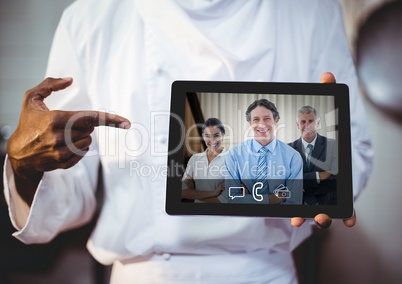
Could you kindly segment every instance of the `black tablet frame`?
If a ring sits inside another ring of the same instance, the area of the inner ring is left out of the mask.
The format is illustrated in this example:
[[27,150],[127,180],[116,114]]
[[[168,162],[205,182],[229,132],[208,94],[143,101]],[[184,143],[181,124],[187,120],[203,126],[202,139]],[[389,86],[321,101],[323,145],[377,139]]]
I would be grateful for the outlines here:
[[334,96],[335,109],[338,110],[336,131],[338,132],[338,163],[337,186],[337,205],[283,205],[228,203],[196,203],[182,202],[181,195],[181,178],[178,174],[168,174],[166,188],[166,212],[171,215],[210,215],[233,216],[286,217],[297,217],[312,218],[320,213],[324,213],[333,218],[350,218],[353,214],[352,162],[351,152],[349,90],[346,84],[296,83],[246,82],[206,81],[176,81],[172,84],[171,99],[169,137],[169,149],[167,165],[169,173],[175,172],[171,167],[183,163],[184,128],[179,126],[178,119],[184,121],[185,111],[185,99],[187,93],[209,92],[218,93],[269,94]]

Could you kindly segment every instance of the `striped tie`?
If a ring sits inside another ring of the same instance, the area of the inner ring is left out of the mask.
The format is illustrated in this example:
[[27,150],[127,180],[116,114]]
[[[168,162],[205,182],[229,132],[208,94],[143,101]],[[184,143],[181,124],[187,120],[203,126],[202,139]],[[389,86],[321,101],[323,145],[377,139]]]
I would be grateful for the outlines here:
[[307,167],[310,168],[311,157],[313,149],[313,145],[312,144],[308,144],[306,150],[306,159]]
[[268,192],[267,174],[267,161],[266,157],[268,150],[264,147],[263,147],[258,151],[259,155],[256,177],[256,182],[262,182],[263,186],[259,191],[260,194],[267,194]]

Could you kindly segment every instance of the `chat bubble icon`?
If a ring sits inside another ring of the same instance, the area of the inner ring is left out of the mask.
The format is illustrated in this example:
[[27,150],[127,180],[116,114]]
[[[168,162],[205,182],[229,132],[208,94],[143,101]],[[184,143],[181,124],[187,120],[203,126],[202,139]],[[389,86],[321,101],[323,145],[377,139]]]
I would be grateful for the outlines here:
[[245,195],[245,188],[243,187],[229,187],[229,196],[232,200],[236,198],[243,198]]

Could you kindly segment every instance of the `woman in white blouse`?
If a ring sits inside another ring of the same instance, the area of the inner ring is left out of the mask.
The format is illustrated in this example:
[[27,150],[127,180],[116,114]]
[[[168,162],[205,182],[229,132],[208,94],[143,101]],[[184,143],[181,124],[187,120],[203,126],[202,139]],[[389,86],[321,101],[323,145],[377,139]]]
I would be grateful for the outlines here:
[[225,166],[224,161],[226,151],[223,146],[222,143],[225,133],[225,129],[221,121],[216,118],[208,118],[202,126],[202,137],[207,147],[207,148],[204,152],[195,154],[190,158],[183,177],[182,190],[182,198],[193,200],[196,202],[221,203],[218,197],[225,188],[224,179]]

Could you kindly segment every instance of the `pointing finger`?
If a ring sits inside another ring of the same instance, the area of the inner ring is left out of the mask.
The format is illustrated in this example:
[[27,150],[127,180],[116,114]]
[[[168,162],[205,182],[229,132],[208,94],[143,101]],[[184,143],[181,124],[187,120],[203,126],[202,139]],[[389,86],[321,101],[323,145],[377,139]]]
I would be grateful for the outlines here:
[[62,125],[58,125],[66,129],[81,128],[88,128],[100,126],[109,126],[119,128],[126,129],[130,128],[131,124],[129,120],[121,116],[114,114],[104,112],[94,111],[79,111],[75,112],[69,111],[71,112],[61,112],[68,117],[68,121],[62,121]]

